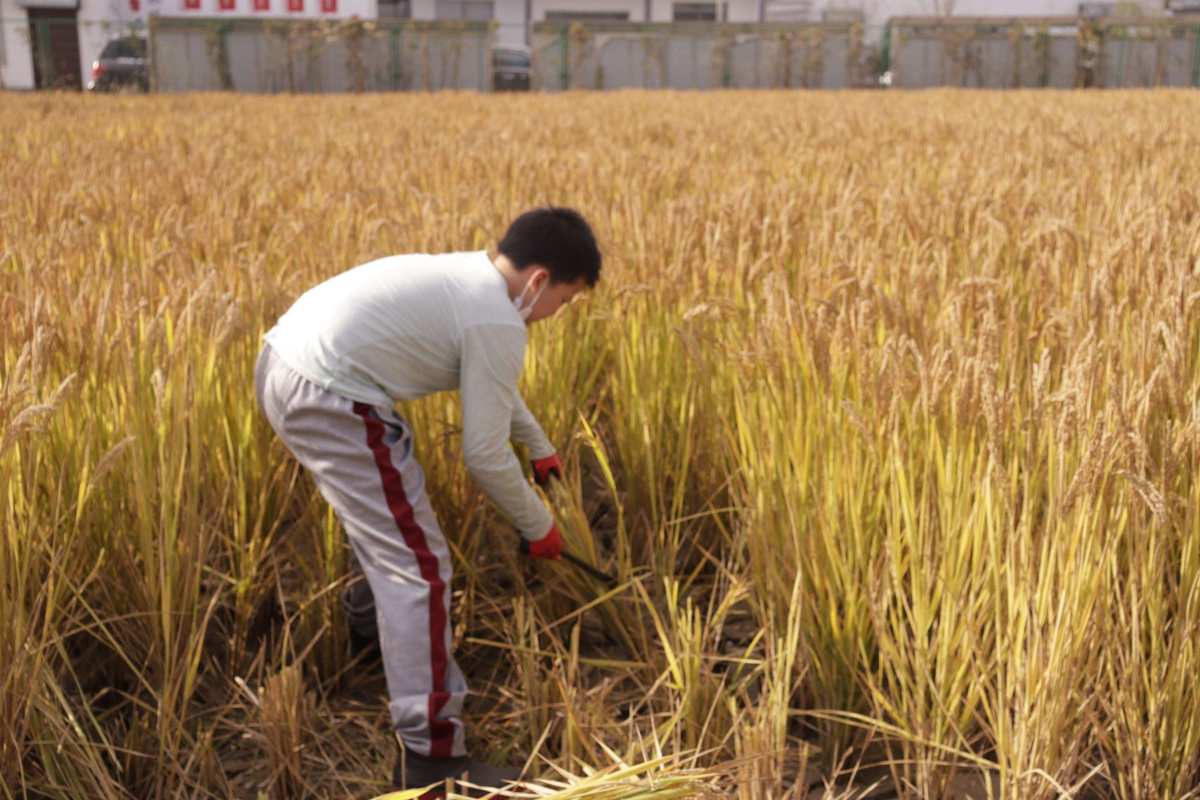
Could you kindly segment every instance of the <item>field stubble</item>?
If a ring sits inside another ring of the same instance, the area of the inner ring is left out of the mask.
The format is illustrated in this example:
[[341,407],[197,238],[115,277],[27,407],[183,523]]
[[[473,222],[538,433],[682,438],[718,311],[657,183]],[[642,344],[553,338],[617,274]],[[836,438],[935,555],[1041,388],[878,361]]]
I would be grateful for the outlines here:
[[154,97],[5,96],[0,111],[0,544],[0,794],[6,797],[361,797],[381,789],[390,753],[380,675],[349,660],[337,597],[347,571],[339,528],[256,410],[250,372],[262,333],[299,293],[319,279],[385,253],[487,248],[517,212],[544,202],[577,206],[594,221],[606,254],[605,279],[590,299],[535,329],[525,379],[527,401],[569,459],[568,481],[552,497],[573,548],[618,578],[611,590],[565,565],[533,566],[518,560],[514,535],[471,485],[459,460],[455,399],[439,396],[407,407],[437,509],[458,557],[454,596],[458,653],[473,684],[471,742],[496,760],[534,752],[533,767],[581,797],[721,796],[755,799],[858,796],[876,779],[908,797],[962,797],[968,784],[1016,797],[1195,797],[1200,779],[1200,245],[1200,98],[1187,92],[931,94],[719,93],[538,96]]

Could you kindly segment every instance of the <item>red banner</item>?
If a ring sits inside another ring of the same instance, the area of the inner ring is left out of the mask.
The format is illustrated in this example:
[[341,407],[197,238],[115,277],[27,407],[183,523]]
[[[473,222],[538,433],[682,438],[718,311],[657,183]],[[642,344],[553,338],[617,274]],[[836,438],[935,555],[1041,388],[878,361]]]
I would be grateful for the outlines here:
[[140,11],[140,0],[130,0],[130,7],[131,11],[136,12]]
[[219,10],[224,11],[231,11],[235,10],[236,0],[218,0]]
[[337,0],[321,0],[321,11],[324,13],[337,13]]
[[303,12],[304,8],[304,0],[288,0],[288,4],[287,7],[289,12]]
[[201,5],[199,0],[183,0],[183,6],[185,10],[200,10]]
[[253,9],[256,11],[270,11],[270,0],[253,0]]

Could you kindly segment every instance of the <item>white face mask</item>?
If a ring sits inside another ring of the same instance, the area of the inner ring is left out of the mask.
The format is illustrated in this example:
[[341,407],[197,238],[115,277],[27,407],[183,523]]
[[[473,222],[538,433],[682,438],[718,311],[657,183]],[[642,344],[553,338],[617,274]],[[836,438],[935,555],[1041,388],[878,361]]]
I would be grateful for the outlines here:
[[534,307],[542,295],[549,280],[545,281],[532,298],[526,305],[524,302],[532,278],[530,278],[522,289],[520,294],[512,301],[517,312],[523,320],[527,321],[532,313]]

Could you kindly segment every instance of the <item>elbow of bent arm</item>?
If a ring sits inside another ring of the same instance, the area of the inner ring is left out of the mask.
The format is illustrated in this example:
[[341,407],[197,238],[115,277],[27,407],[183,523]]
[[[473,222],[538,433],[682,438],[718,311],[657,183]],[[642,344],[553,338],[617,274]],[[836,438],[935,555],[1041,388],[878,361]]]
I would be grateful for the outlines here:
[[470,478],[476,483],[480,483],[481,479],[485,480],[490,471],[486,464],[482,463],[477,457],[473,458],[468,456],[464,458],[465,467]]
[[473,480],[486,482],[488,478],[503,470],[506,462],[505,453],[498,448],[472,449],[464,451],[464,463],[468,473]]

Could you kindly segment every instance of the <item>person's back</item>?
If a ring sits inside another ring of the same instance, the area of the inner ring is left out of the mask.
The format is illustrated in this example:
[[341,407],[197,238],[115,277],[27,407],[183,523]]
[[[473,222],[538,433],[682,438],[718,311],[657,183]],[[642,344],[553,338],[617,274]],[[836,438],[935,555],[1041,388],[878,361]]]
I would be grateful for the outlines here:
[[303,294],[265,337],[282,359],[304,376],[324,387],[350,398],[377,405],[387,405],[398,400],[412,400],[434,392],[460,389],[460,366],[465,333],[470,329],[513,351],[524,351],[527,328],[508,296],[505,280],[484,251],[433,255],[420,254],[385,257],[346,271],[316,286]]
[[[525,213],[512,223],[492,257],[485,252],[395,256],[372,261],[336,276],[304,293],[268,333],[254,374],[259,402],[275,431],[310,474],[341,521],[366,580],[343,597],[352,628],[362,635],[376,627],[387,679],[393,725],[404,747],[393,779],[399,788],[425,787],[469,770],[474,783],[491,787],[517,777],[520,771],[495,768],[467,759],[461,711],[468,687],[453,657],[449,620],[450,552],[425,491],[424,474],[413,453],[413,432],[395,410],[396,402],[456,388],[462,393],[464,460],[473,479],[518,528],[532,557],[558,558],[563,542],[553,517],[530,486],[508,440],[527,446],[538,483],[562,471],[562,462],[517,390],[527,339],[526,324],[548,317],[599,279],[601,256],[584,218],[569,209],[544,208]],[[436,789],[423,797],[441,797]]]

